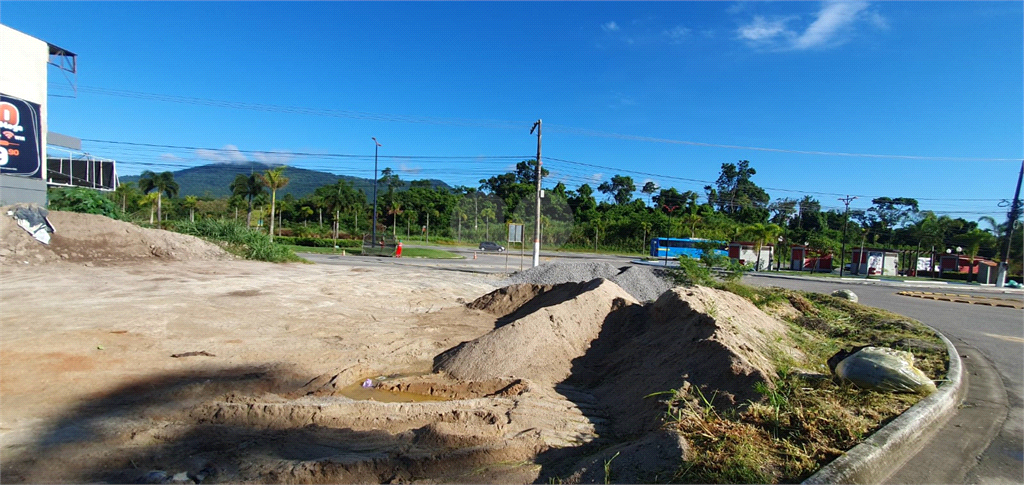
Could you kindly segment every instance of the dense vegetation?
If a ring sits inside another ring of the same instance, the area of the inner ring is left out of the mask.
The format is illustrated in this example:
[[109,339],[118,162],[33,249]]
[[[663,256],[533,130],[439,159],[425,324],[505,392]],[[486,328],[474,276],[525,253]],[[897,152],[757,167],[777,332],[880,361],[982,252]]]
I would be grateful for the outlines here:
[[[822,202],[810,196],[774,199],[753,181],[756,171],[749,162],[723,163],[717,183],[704,187],[703,193],[659,187],[651,181],[639,188],[629,176],[615,175],[595,188],[585,184],[572,191],[562,183],[546,185],[541,217],[541,237],[544,247],[644,254],[651,236],[688,237],[788,245],[807,243],[813,255],[837,254],[845,241],[847,252],[861,245],[901,250],[900,268],[908,268],[917,256],[926,257],[960,246],[966,256],[1000,259],[1007,232],[1006,223],[982,216],[977,222],[937,214],[920,207],[917,200],[903,197],[878,197],[867,210],[822,210]],[[378,182],[377,233],[405,239],[473,245],[483,240],[508,241],[506,223],[523,224],[526,246],[533,238],[536,184],[534,159],[518,163],[514,171],[479,180],[478,187],[449,187],[432,180],[403,180],[389,168],[384,169]],[[149,195],[143,194],[135,184],[125,183],[108,196],[130,220],[160,222],[159,211],[165,220],[231,219],[266,231],[270,226],[271,192],[259,179],[264,172],[239,174],[236,168],[233,179],[218,178],[222,195],[182,196],[148,185]],[[291,181],[277,192],[274,216],[278,235],[318,238],[355,238],[371,232],[372,204],[365,189],[356,188],[348,179],[321,176],[320,183],[303,197],[292,195],[309,171],[287,166],[283,174]],[[1021,273],[1022,239],[1015,237],[1011,250],[1011,274]],[[198,172],[202,167],[177,173]]]

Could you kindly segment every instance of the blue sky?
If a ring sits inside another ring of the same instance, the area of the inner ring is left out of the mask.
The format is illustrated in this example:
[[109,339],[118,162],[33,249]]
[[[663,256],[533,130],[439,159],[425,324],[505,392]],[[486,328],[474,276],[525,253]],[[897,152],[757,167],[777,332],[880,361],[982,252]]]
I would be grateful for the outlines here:
[[543,119],[543,159],[554,183],[596,185],[616,174],[703,194],[703,186],[717,178],[722,163],[748,159],[757,172],[753,179],[775,198],[813,195],[827,208],[841,207],[838,196],[858,195],[851,208],[867,208],[873,196],[916,197],[923,208],[975,220],[983,214],[1006,220],[998,201],[1011,198],[1024,149],[1024,5],[1020,2],[943,2],[373,3],[326,2],[104,3],[4,1],[0,6],[0,23],[78,53],[77,93],[58,71],[50,69],[49,130],[89,140],[82,144],[89,153],[118,160],[120,174],[179,169],[214,162],[266,161],[365,177],[373,176],[373,136],[381,142],[379,167],[394,167],[403,179],[438,178],[454,185],[478,186],[478,179],[509,171],[515,162],[536,155],[536,138],[528,133],[534,121]]

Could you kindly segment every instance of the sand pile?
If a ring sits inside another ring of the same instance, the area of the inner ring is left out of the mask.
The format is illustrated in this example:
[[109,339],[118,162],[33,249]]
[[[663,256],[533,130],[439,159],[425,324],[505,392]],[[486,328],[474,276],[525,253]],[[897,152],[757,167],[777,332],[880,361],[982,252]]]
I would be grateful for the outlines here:
[[55,228],[48,245],[35,240],[30,234],[18,226],[15,220],[6,214],[13,206],[0,208],[0,264],[44,264],[62,261],[66,262],[105,265],[148,260],[211,261],[234,259],[231,255],[216,245],[195,237],[163,230],[142,228],[130,223],[114,220],[104,216],[71,212],[49,211],[47,218]]
[[[551,385],[566,379],[571,373],[573,360],[583,356],[597,337],[608,316],[621,308],[638,302],[613,283],[600,278],[586,283],[568,283],[557,286],[518,285],[493,292],[471,307],[486,309],[485,301],[491,302],[490,306],[500,314],[504,314],[522,300],[521,306],[512,313],[514,320],[472,341],[463,343],[437,356],[434,361],[434,368],[458,379],[467,380],[482,380],[511,376],[526,377],[535,382]],[[530,299],[523,301],[530,293],[537,295]]]
[[499,316],[494,330],[472,341],[463,343],[435,357],[435,369],[458,379],[479,380],[502,378],[523,378],[542,385],[568,384],[586,389],[606,407],[616,434],[629,435],[654,429],[665,406],[643,396],[690,385],[698,387],[716,406],[725,407],[759,399],[753,384],[768,381],[775,373],[768,344],[785,337],[785,326],[743,298],[727,292],[702,287],[674,289],[663,294],[654,304],[640,305],[609,280],[596,279],[587,283],[568,283],[560,285],[515,285],[494,291],[470,304],[471,308],[489,310]]

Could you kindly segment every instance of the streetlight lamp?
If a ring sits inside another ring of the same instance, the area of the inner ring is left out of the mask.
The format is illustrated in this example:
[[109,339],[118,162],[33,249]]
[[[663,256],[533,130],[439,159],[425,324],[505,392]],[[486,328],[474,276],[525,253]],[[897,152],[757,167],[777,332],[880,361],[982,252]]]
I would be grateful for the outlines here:
[[377,243],[376,238],[377,212],[377,180],[378,158],[378,150],[382,145],[377,141],[375,137],[371,137],[375,144],[375,154],[374,177],[373,202],[373,211],[371,235],[371,246],[375,247]]
[[963,249],[961,246],[957,246],[956,249],[957,254],[956,265],[956,270],[958,274],[960,271],[960,260],[959,262],[960,257],[960,253],[961,253]]
[[779,272],[781,267],[782,253],[782,249],[784,238],[785,237],[780,235],[778,238],[778,248],[776,256],[776,271]]

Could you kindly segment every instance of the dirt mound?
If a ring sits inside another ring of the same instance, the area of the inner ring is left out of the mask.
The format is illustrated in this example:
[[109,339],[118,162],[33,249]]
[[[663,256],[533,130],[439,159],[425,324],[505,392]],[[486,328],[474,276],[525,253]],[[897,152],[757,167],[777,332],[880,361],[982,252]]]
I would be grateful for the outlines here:
[[738,295],[724,291],[701,287],[679,288],[664,293],[653,305],[621,315],[617,327],[605,328],[586,356],[578,361],[569,382],[592,389],[594,396],[608,404],[610,414],[616,417],[613,428],[616,432],[628,434],[652,428],[665,408],[657,399],[644,396],[689,386],[696,387],[716,408],[726,408],[761,399],[754,387],[757,382],[768,383],[776,372],[772,357],[779,347],[786,348],[786,328],[781,323]]
[[516,313],[518,318],[472,341],[463,343],[437,356],[434,361],[434,371],[442,371],[457,379],[472,380],[484,380],[510,376],[527,377],[533,381],[552,385],[565,379],[570,374],[573,360],[585,354],[600,331],[608,315],[618,309],[638,302],[615,284],[603,279],[596,279],[587,283],[569,283],[550,289],[544,286],[524,285],[505,293],[509,298],[498,298],[490,295],[491,306],[505,310],[511,294],[521,296],[532,289],[537,296],[522,307],[528,307],[533,311]]
[[516,285],[499,289],[471,303],[470,307],[500,314],[496,329],[475,340],[459,345],[435,357],[435,369],[458,379],[475,380],[516,377],[551,386],[563,382],[588,390],[607,407],[616,434],[631,435],[656,428],[663,405],[645,395],[695,385],[713,404],[722,408],[760,399],[753,385],[770,381],[775,372],[770,344],[785,336],[785,326],[738,295],[705,287],[675,288],[647,306],[640,305],[610,281],[599,279],[586,283],[568,283],[561,285]]
[[13,206],[0,208],[0,265],[23,264],[45,264],[63,261],[65,262],[104,265],[150,260],[213,261],[235,259],[231,255],[216,245],[195,237],[163,230],[142,228],[126,222],[114,220],[104,216],[60,211],[50,211],[47,217],[55,229],[48,245],[35,240],[30,234],[18,226],[15,220],[6,214]]

